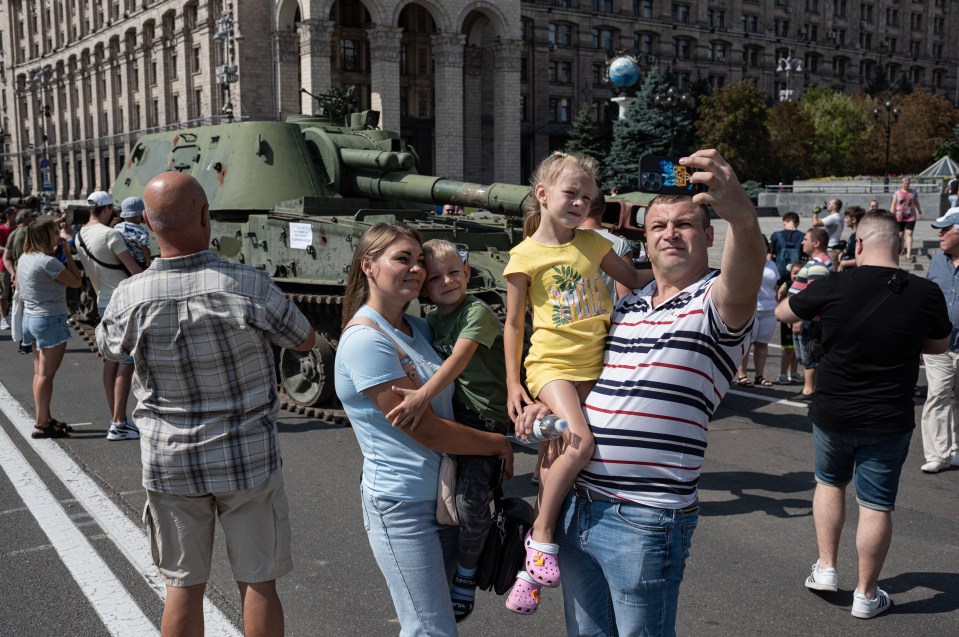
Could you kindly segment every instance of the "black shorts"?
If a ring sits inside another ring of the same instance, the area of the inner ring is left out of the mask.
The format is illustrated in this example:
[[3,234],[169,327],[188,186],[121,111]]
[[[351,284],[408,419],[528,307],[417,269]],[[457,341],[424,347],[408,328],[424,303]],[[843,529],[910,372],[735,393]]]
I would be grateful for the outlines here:
[[899,231],[902,232],[905,230],[913,231],[916,224],[916,219],[909,221],[899,221]]
[[793,349],[794,345],[792,329],[791,325],[786,323],[780,322],[781,329],[780,330],[780,344],[783,349]]

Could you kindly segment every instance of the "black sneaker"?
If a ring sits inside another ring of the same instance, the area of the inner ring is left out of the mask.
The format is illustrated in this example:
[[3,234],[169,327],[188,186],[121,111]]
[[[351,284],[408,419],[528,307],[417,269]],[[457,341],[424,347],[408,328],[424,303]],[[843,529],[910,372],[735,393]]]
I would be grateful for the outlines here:
[[28,344],[24,345],[22,343],[18,345],[18,353],[27,355],[32,354],[32,344]]
[[792,399],[796,401],[804,402],[808,402],[813,400],[814,393],[806,394],[802,392],[797,393]]

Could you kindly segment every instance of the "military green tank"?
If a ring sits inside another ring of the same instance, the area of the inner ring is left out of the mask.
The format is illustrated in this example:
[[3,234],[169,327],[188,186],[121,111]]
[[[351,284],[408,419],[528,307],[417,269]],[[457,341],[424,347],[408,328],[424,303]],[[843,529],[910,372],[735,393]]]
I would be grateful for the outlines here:
[[[365,230],[378,221],[401,220],[416,228],[425,239],[445,238],[468,250],[472,273],[469,290],[497,309],[505,303],[505,282],[501,276],[511,248],[521,237],[522,202],[530,195],[529,187],[504,184],[481,185],[416,174],[417,153],[394,132],[377,129],[377,112],[348,113],[351,91],[333,91],[319,98],[320,104],[317,115],[294,117],[285,122],[239,122],[152,134],[138,139],[112,189],[114,200],[141,195],[148,180],[162,172],[172,170],[190,173],[205,189],[209,202],[212,228],[210,249],[222,257],[263,269],[305,311],[319,335],[316,349],[305,355],[284,350],[278,355],[280,381],[287,397],[299,407],[320,410],[336,408],[331,368],[340,331],[342,296],[355,246]],[[440,203],[483,209],[485,213],[456,217],[435,214]]]
[[38,208],[40,204],[40,200],[34,196],[24,196],[20,189],[12,183],[12,173],[9,171],[0,171],[0,211],[9,206],[15,206],[19,208]]

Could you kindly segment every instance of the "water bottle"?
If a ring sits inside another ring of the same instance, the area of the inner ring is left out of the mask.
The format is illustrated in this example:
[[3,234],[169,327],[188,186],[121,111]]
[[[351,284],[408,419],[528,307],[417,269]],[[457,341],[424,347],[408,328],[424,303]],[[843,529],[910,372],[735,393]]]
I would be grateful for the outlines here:
[[568,429],[568,422],[554,414],[549,414],[543,418],[535,420],[532,427],[532,431],[528,437],[528,441],[538,442],[542,442],[559,438]]

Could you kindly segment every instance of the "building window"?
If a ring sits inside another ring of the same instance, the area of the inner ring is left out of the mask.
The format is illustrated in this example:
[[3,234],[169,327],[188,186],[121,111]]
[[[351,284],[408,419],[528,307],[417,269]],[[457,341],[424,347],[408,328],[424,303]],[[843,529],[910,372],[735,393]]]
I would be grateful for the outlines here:
[[554,83],[565,84],[572,84],[572,62],[561,60],[551,60],[549,64],[549,81]]
[[910,27],[912,31],[918,31],[922,30],[922,14],[914,13],[910,15]]
[[570,46],[572,43],[572,25],[561,23],[549,23],[548,38],[549,43],[561,46]]
[[688,24],[690,20],[690,6],[685,4],[673,3],[671,6],[671,16],[674,23]]
[[909,52],[911,56],[916,57],[920,56],[921,48],[921,42],[914,40],[909,42]]
[[861,21],[865,23],[869,24],[873,23],[873,17],[874,5],[866,3],[861,3],[860,8]]
[[653,16],[653,4],[652,0],[641,0],[640,5],[640,9],[639,13],[640,17],[647,19],[651,19]]
[[834,16],[839,17],[846,17],[847,7],[847,0],[834,0],[833,6],[834,8]]
[[741,17],[741,25],[743,32],[756,33],[758,32],[758,16],[753,14],[743,14]]
[[899,22],[899,13],[898,9],[890,8],[886,8],[886,24],[889,26],[898,26]]
[[726,61],[727,49],[726,43],[722,42],[711,42],[707,51],[707,58],[708,60],[721,63]]
[[832,60],[832,71],[835,75],[844,77],[846,73],[847,63],[847,59],[843,57],[834,57]]
[[789,33],[789,20],[777,18],[774,21],[774,32],[777,37],[788,37]]
[[192,116],[194,119],[198,119],[202,117],[203,110],[202,109],[202,89],[198,88],[194,90],[194,95],[193,112]]
[[156,86],[158,77],[157,68],[157,63],[152,60],[150,68],[150,86]]
[[340,55],[341,69],[344,71],[357,72],[361,71],[360,48],[358,41],[350,39],[343,39],[340,43]]
[[686,60],[690,59],[691,55],[691,41],[687,38],[673,38],[673,57],[677,59]]
[[520,100],[521,110],[521,121],[525,122],[529,121],[528,96],[522,93]]
[[633,38],[634,42],[634,50],[639,53],[646,54],[652,54],[654,45],[654,36],[649,33],[635,33]]
[[756,46],[746,46],[743,50],[743,61],[745,66],[752,68],[758,67],[760,63],[761,53],[761,49]]
[[707,9],[707,21],[709,26],[716,28],[725,28],[726,24],[725,17],[725,10],[721,9],[716,9],[711,7]]
[[170,78],[174,80],[178,78],[178,69],[177,71],[178,63],[178,57],[175,53],[171,53],[170,58]]
[[520,78],[521,82],[528,82],[529,77],[528,71],[529,61],[527,57],[521,58],[520,73]]
[[859,44],[860,48],[865,49],[871,49],[872,45],[872,34],[860,32],[859,37]]
[[725,87],[726,77],[722,75],[714,75],[710,74],[709,77],[709,82],[711,87],[713,91],[718,91]]
[[814,54],[807,54],[805,57],[805,71],[811,73],[819,73],[819,68],[818,66],[819,62],[819,56]]
[[550,0],[550,5],[563,8],[570,8],[570,0]]
[[592,64],[592,84],[595,86],[601,86],[607,83],[607,68],[605,64],[597,63]]
[[179,95],[173,95],[172,100],[172,117],[171,122],[180,122],[179,107]]
[[197,46],[193,48],[192,70],[194,74],[201,73],[201,47]]
[[805,0],[805,9],[807,12],[818,13],[819,9],[819,0]]
[[598,12],[610,14],[613,13],[613,0],[593,0],[592,3],[593,11]]
[[570,98],[565,98],[553,97],[549,99],[549,119],[551,123],[568,123],[570,120]]
[[935,88],[940,89],[943,87],[944,78],[945,74],[943,70],[937,69],[933,71],[933,84]]
[[592,41],[594,47],[604,49],[610,52],[613,48],[613,34],[612,30],[601,28],[594,28],[592,31]]

